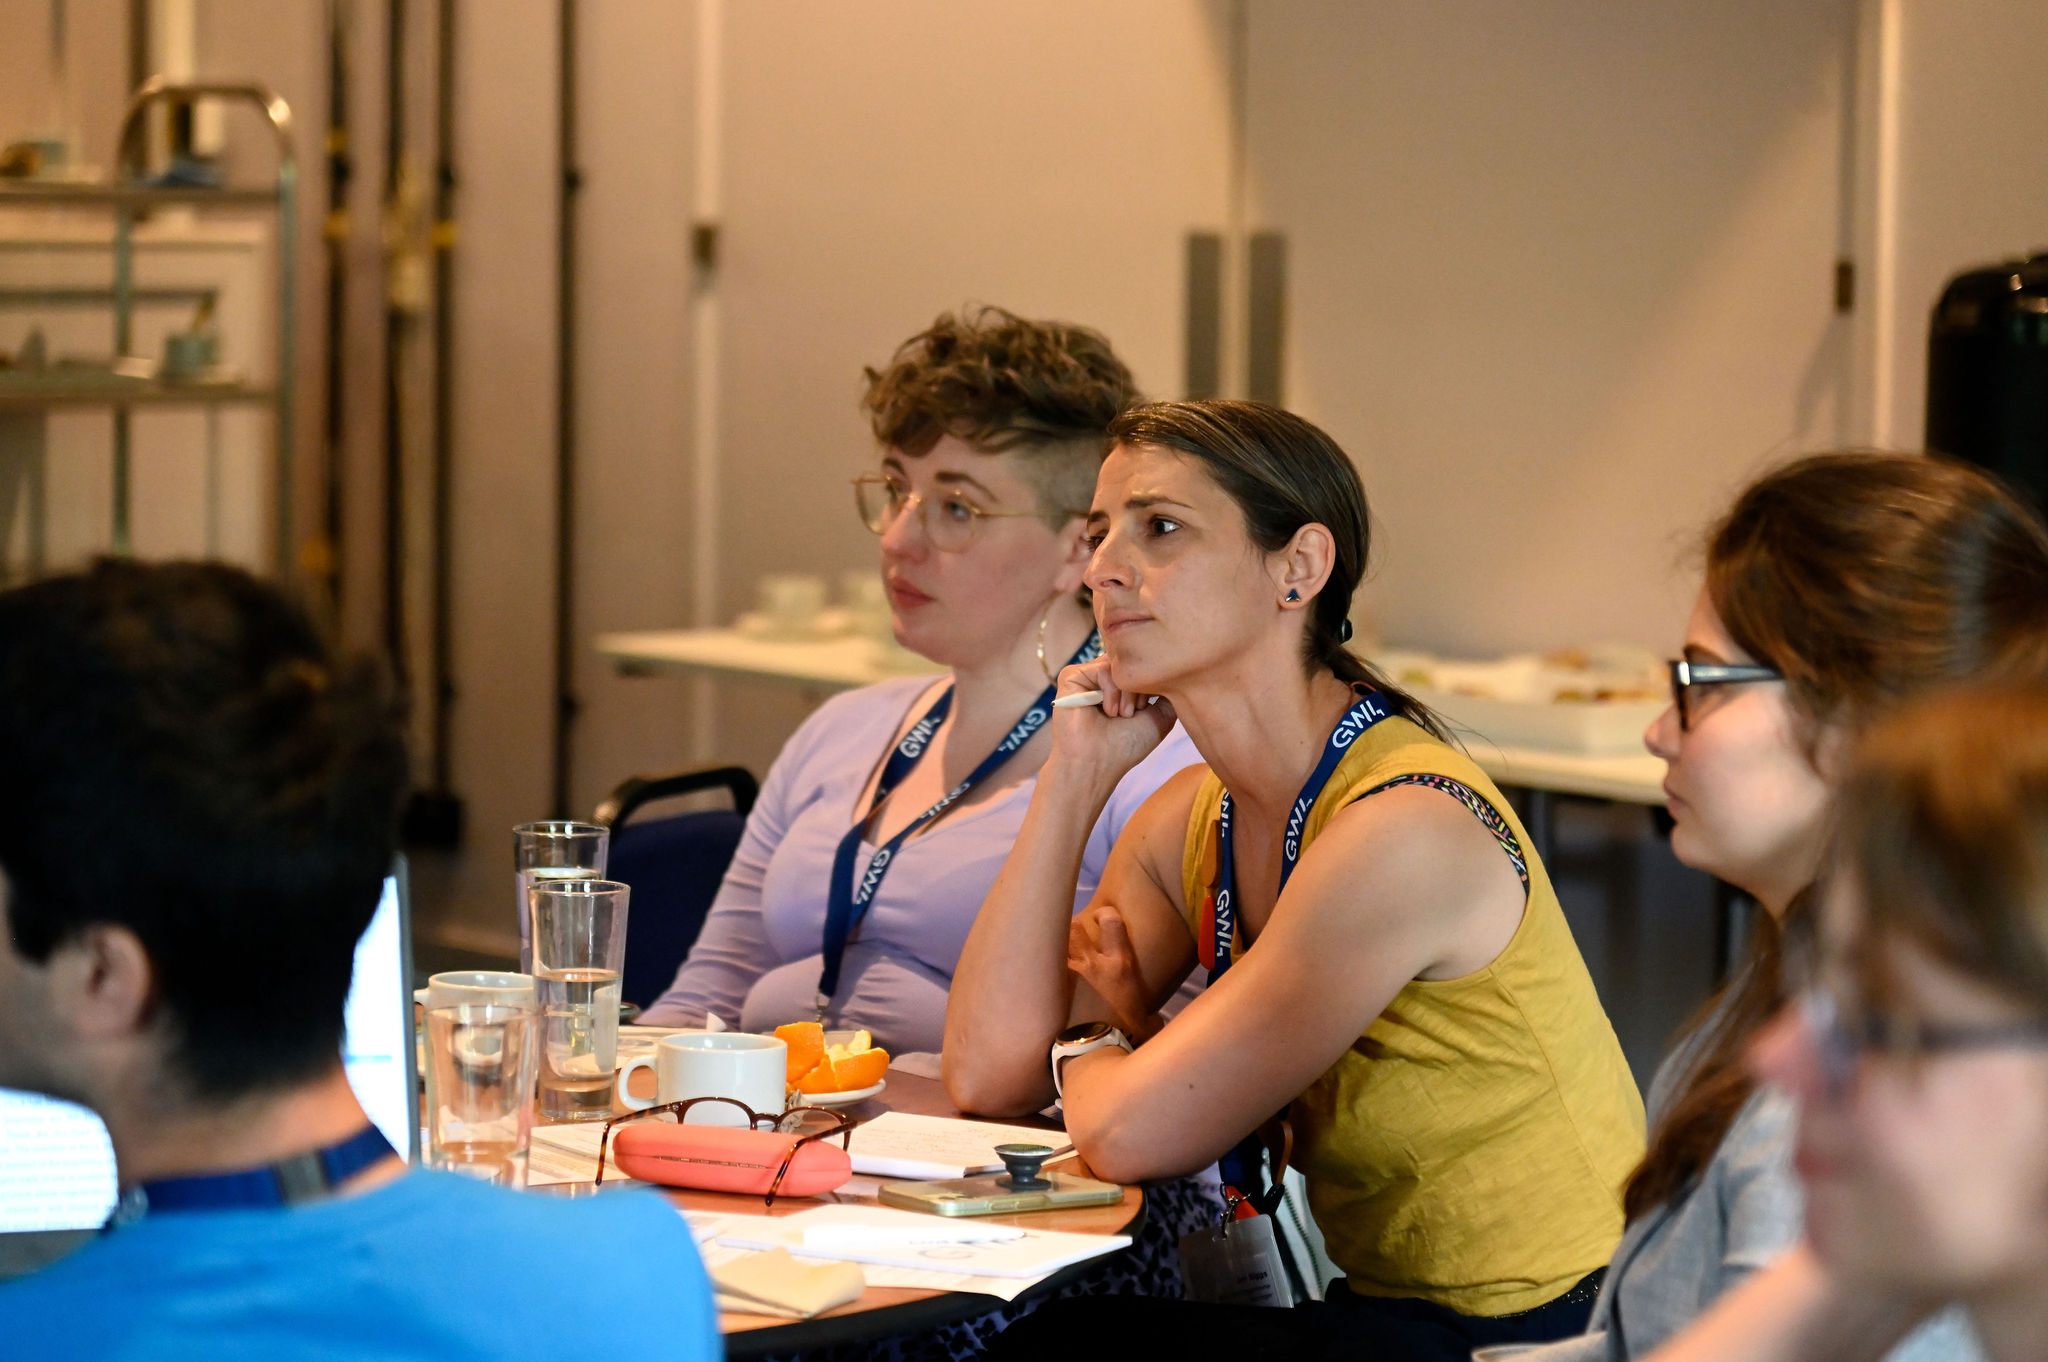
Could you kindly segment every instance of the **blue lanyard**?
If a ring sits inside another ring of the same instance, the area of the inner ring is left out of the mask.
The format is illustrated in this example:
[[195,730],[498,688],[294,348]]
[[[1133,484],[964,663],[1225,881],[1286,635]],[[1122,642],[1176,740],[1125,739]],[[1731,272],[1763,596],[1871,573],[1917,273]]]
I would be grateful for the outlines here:
[[146,1212],[270,1208],[287,1206],[329,1195],[334,1187],[396,1152],[376,1125],[369,1125],[340,1142],[276,1164],[242,1171],[166,1179],[142,1184],[139,1189]]
[[[1319,761],[1291,807],[1284,832],[1279,880],[1282,891],[1299,860],[1307,816],[1348,750],[1361,735],[1394,712],[1379,692],[1365,688],[1331,731]],[[1207,979],[1212,986],[1232,964],[1235,935],[1235,887],[1231,796],[1226,789],[1220,800],[1218,818],[1218,877],[1212,900],[1213,956]],[[1278,1184],[1258,1192],[1263,1180],[1261,1143],[1254,1132],[1218,1160],[1222,1183],[1241,1194],[1261,1214],[1273,1214],[1282,1193]]]
[[[877,850],[856,885],[853,870],[866,825],[891,792],[907,777],[928,749],[932,739],[950,711],[953,689],[950,685],[889,754],[866,817],[852,827],[837,846],[830,883],[822,947],[823,962],[815,1005],[822,1022],[837,990],[846,943],[871,906],[899,849],[909,837],[938,817],[1001,766],[1050,720],[1057,686],[1046,686],[998,745],[965,778]],[[1101,653],[1100,635],[1093,630],[1066,665],[1073,666],[1093,659]]]
[[[1321,757],[1290,810],[1283,837],[1279,887],[1282,891],[1299,860],[1303,830],[1312,807],[1351,745],[1369,729],[1394,713],[1379,691],[1364,690],[1331,731]],[[1231,965],[1235,936],[1235,887],[1231,796],[1226,789],[1221,798],[1218,816],[1218,880],[1213,899],[1213,959],[1208,976],[1212,985]]]

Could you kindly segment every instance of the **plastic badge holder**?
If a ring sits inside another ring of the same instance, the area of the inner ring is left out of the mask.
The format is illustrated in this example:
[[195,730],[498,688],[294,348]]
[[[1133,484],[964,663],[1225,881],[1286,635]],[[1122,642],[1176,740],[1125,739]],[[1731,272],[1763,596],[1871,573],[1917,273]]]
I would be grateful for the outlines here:
[[[662,1185],[765,1196],[798,1135],[730,1127],[646,1121],[621,1126],[611,1138],[612,1165],[627,1176]],[[837,1189],[848,1181],[852,1173],[850,1157],[840,1144],[814,1139],[798,1148],[776,1195],[793,1197],[814,1196]]]

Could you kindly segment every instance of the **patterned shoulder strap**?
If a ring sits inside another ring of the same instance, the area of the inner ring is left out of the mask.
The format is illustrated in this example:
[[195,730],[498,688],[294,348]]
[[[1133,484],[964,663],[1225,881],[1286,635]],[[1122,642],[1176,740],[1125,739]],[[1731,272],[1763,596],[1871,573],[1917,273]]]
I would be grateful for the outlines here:
[[1526,893],[1530,887],[1527,858],[1510,825],[1488,800],[1461,782],[1443,775],[1422,772],[1396,776],[1371,788],[1359,796],[1361,800],[1398,786],[1418,786],[1438,790],[1456,799],[1475,815],[1499,843],[1508,857]]

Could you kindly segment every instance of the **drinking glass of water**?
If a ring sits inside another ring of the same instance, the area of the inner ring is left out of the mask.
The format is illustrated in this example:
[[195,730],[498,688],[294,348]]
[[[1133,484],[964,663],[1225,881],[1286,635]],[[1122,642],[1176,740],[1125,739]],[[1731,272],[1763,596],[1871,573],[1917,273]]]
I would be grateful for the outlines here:
[[515,913],[519,924],[521,973],[532,973],[531,923],[527,893],[534,881],[546,879],[603,880],[607,874],[609,829],[597,824],[559,820],[549,820],[515,826]]
[[529,1005],[459,1004],[426,1011],[428,1160],[431,1165],[513,1187],[524,1186],[530,1141],[537,1056],[537,1012]]
[[528,890],[534,969],[540,1012],[539,1104],[542,1115],[555,1120],[600,1120],[609,1117],[616,1057],[629,891],[627,885],[606,879],[536,879]]

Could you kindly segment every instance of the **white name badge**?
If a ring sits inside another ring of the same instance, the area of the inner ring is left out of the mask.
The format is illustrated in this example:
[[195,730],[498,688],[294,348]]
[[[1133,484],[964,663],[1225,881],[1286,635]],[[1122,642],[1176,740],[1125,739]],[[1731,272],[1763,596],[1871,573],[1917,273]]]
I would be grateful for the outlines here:
[[1180,1267],[1187,1300],[1209,1303],[1290,1308],[1293,1304],[1292,1293],[1270,1216],[1260,1215],[1185,1234],[1179,1242]]

